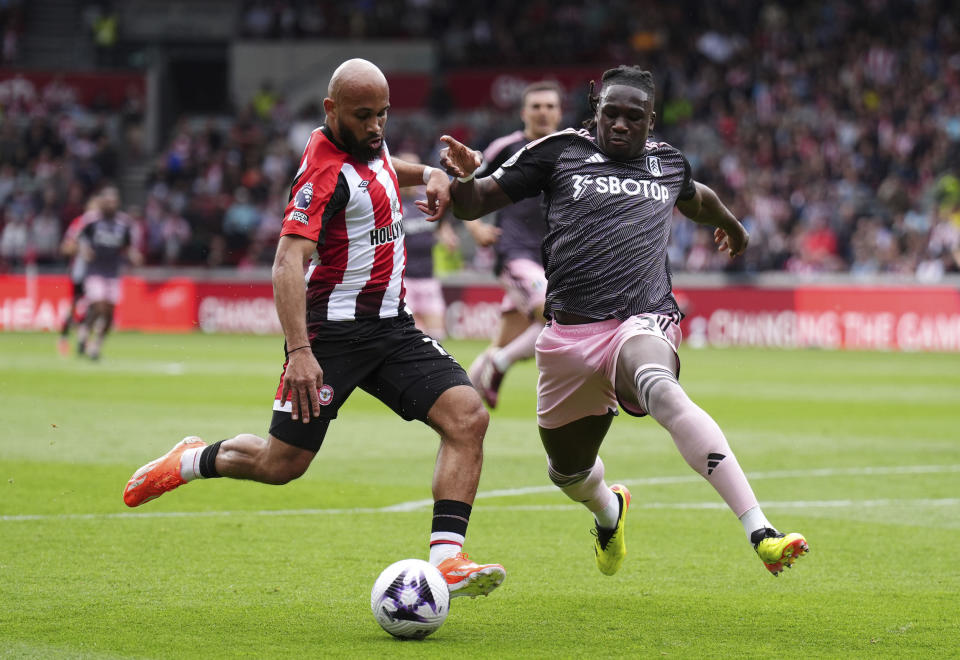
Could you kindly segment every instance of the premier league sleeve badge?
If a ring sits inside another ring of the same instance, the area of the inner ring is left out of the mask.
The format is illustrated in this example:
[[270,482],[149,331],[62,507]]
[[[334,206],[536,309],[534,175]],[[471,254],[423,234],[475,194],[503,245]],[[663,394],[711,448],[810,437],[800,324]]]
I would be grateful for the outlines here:
[[294,202],[294,208],[302,210],[307,210],[312,202],[313,196],[313,186],[312,182],[307,182],[296,194]]

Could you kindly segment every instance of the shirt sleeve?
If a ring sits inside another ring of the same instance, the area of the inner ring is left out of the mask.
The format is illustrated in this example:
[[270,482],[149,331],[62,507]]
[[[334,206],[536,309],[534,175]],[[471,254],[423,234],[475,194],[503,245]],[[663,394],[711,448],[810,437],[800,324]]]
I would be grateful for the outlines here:
[[335,215],[344,209],[349,199],[349,191],[345,177],[340,172],[339,163],[331,163],[323,167],[305,169],[293,182],[289,200],[285,210],[280,236],[291,234],[301,236],[317,242],[328,221]]
[[684,177],[682,182],[680,191],[677,197],[678,201],[686,201],[693,198],[696,194],[696,187],[692,175],[692,169],[686,157],[681,154],[684,168]]
[[491,175],[497,182],[511,200],[515,202],[538,195],[547,187],[560,155],[573,139],[573,135],[558,133],[527,144],[508,159]]
[[477,172],[476,176],[481,178],[489,175],[498,169],[502,164],[523,147],[524,143],[517,141],[513,141],[508,143],[494,153],[489,154],[489,147],[484,153],[484,160]]

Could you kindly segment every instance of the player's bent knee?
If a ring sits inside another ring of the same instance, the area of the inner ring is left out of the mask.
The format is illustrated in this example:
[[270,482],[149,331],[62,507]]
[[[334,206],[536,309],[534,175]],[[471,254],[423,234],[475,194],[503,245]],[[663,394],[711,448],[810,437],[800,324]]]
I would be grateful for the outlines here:
[[462,415],[451,428],[446,429],[444,436],[453,440],[460,444],[481,447],[486,432],[489,424],[489,413],[481,404],[479,407],[463,411]]
[[461,386],[450,389],[441,396],[430,415],[430,423],[446,440],[460,443],[481,445],[488,426],[490,417],[479,396],[472,387]]
[[466,414],[464,419],[465,437],[479,444],[481,444],[488,428],[490,418],[489,413],[477,397],[477,404]]

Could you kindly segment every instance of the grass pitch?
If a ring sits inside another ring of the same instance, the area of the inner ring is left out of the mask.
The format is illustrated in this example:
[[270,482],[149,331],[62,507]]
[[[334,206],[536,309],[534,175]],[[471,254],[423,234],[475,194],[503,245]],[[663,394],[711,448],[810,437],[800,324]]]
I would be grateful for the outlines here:
[[[99,364],[56,356],[51,335],[0,334],[0,657],[54,658],[311,657],[734,657],[749,656],[956,657],[960,642],[960,574],[953,558],[960,543],[960,355],[738,350],[682,350],[682,381],[693,398],[720,422],[774,525],[807,535],[812,552],[778,580],[764,570],[734,518],[710,487],[687,467],[665,432],[649,419],[617,418],[603,448],[609,481],[630,484],[634,499],[628,523],[628,559],[618,576],[603,577],[594,566],[590,515],[550,486],[534,419],[535,367],[527,362],[509,372],[487,439],[484,471],[466,546],[479,561],[501,561],[508,570],[507,582],[488,599],[456,599],[444,627],[423,642],[398,642],[379,630],[369,611],[369,590],[381,569],[401,557],[425,557],[430,524],[430,478],[437,441],[421,423],[405,423],[362,392],[350,399],[306,476],[282,488],[225,480],[193,483],[133,511],[123,506],[120,493],[132,471],[190,433],[212,441],[244,431],[265,433],[283,354],[278,337],[112,335]],[[446,347],[467,364],[481,348],[478,342],[449,342]]]

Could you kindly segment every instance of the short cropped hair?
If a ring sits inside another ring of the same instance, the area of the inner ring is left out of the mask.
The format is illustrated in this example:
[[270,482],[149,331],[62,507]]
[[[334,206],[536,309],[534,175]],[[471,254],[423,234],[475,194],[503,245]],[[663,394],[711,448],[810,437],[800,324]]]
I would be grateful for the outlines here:
[[521,95],[521,108],[525,106],[528,95],[535,92],[546,91],[551,91],[556,93],[561,103],[563,99],[563,91],[560,85],[553,81],[544,80],[531,83],[525,87]]
[[[653,99],[655,95],[655,85],[652,73],[636,65],[621,65],[615,68],[606,70],[601,77],[601,90],[612,85],[627,85],[643,90]],[[588,103],[592,113],[590,118],[583,123],[585,128],[592,129],[596,126],[596,115],[600,96],[599,91],[595,94],[595,82],[591,81],[588,96]]]

